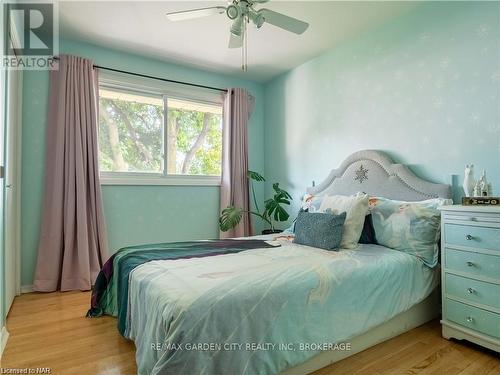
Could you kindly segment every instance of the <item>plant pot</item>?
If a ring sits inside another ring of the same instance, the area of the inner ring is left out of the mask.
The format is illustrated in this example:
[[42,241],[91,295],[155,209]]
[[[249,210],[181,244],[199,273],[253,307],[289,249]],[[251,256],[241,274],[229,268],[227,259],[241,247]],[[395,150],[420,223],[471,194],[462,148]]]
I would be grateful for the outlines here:
[[278,233],[282,233],[283,231],[284,230],[274,229],[275,230],[270,229],[266,229],[262,231],[262,235],[274,234]]

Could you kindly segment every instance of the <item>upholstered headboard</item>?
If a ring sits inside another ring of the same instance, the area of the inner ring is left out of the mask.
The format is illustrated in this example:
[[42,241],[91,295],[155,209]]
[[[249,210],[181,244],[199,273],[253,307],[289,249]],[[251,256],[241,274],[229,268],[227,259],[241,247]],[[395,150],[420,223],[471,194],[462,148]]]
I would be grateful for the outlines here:
[[327,194],[349,195],[359,192],[364,192],[370,195],[384,197],[396,200],[416,201],[439,197],[444,198],[451,198],[451,189],[449,185],[432,183],[420,178],[415,175],[404,165],[395,163],[386,155],[380,151],[370,150],[363,150],[350,155],[341,165],[338,169],[332,170],[328,177],[323,182],[316,186],[308,188],[307,193],[316,195]]

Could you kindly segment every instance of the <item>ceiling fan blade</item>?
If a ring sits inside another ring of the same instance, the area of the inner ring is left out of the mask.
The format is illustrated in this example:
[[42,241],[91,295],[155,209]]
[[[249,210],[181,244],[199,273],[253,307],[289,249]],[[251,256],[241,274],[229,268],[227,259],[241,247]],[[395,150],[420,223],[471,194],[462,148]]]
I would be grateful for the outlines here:
[[171,21],[180,21],[190,19],[197,18],[225,13],[226,8],[221,6],[217,6],[215,7],[209,7],[189,10],[172,12],[166,14],[167,18]]
[[229,45],[227,46],[230,48],[238,48],[242,47],[243,43],[243,35],[241,35],[239,36],[232,33],[230,33]]
[[302,34],[308,28],[309,24],[305,22],[268,9],[259,9],[258,13],[262,14],[266,22],[283,29],[297,34]]

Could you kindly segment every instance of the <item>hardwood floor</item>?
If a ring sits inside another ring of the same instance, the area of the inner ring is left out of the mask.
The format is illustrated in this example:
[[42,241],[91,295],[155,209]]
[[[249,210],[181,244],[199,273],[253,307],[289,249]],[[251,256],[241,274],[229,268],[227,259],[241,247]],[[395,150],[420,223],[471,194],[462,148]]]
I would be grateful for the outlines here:
[[7,328],[10,334],[7,345],[2,358],[2,367],[28,368],[47,367],[52,368],[52,374],[111,375],[126,374],[136,374],[136,369],[134,351],[134,344],[121,337],[116,328],[116,319],[107,316],[96,319],[84,318],[89,306],[90,292],[66,292],[42,294],[36,293],[25,294],[16,298],[7,319]]
[[[44,294],[30,293],[16,298],[6,323],[10,336],[1,364],[3,368],[51,368],[51,374],[108,375],[136,374],[136,369],[133,343],[129,342],[120,336],[116,328],[116,319],[109,317],[88,320],[84,316],[88,308],[90,293],[74,292]],[[314,375],[398,375],[402,374],[437,375],[500,375],[500,355],[470,344],[441,339],[439,321],[434,321],[362,352],[314,373]]]

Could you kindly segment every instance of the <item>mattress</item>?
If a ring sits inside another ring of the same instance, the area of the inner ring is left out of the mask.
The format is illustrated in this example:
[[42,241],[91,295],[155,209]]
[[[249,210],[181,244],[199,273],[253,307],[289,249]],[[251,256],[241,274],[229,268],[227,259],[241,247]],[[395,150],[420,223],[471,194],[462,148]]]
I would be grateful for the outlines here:
[[125,336],[135,341],[138,374],[276,374],[310,359],[322,350],[346,348],[349,340],[407,310],[428,296],[437,285],[439,277],[436,269],[430,269],[414,256],[377,245],[361,245],[355,250],[328,251],[280,240],[281,247],[249,250],[238,253],[205,258],[151,261],[133,269],[129,279],[129,306]]

